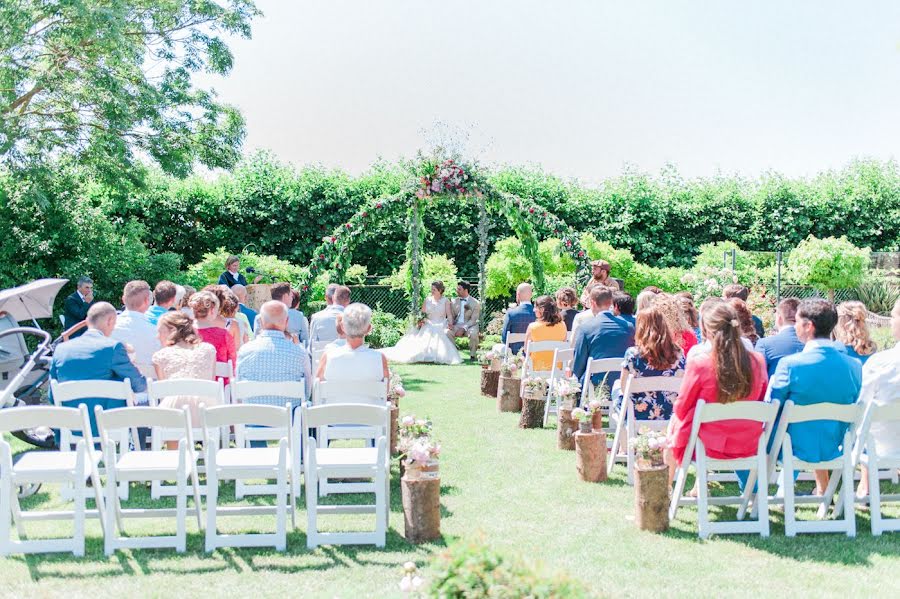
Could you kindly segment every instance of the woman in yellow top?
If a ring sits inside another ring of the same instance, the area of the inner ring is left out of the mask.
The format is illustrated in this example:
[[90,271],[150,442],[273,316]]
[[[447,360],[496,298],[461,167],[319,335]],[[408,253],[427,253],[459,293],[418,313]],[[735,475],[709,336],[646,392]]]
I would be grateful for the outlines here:
[[[567,330],[555,301],[549,296],[545,295],[537,298],[534,302],[536,321],[530,324],[526,332],[525,342],[527,347],[529,342],[556,341],[565,342]],[[551,371],[554,352],[549,350],[531,353],[532,367],[534,371]]]

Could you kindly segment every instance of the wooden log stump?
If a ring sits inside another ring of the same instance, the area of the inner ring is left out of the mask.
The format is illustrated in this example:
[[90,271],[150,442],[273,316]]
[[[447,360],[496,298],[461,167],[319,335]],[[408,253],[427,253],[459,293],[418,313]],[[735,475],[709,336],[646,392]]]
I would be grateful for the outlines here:
[[433,463],[421,468],[417,463],[407,464],[405,473],[401,479],[401,493],[404,516],[404,535],[407,540],[413,543],[419,543],[439,539],[441,535],[440,530],[440,481],[436,463],[433,459]]
[[491,397],[497,397],[500,374],[499,370],[494,370],[483,368],[481,372],[481,393],[486,396]]
[[500,412],[519,412],[522,408],[520,393],[521,378],[507,377],[500,375],[497,394],[497,407]]
[[668,512],[669,500],[668,468],[665,464],[661,466],[636,467],[634,471],[635,483],[635,497],[636,523],[640,529],[655,532],[665,532],[669,526]]
[[542,398],[529,398],[522,399],[522,409],[519,424],[519,428],[527,429],[530,428],[542,428],[543,424],[543,420],[546,403],[546,399]]
[[603,425],[602,419],[603,417],[602,413],[599,410],[592,415],[592,427],[594,431],[602,431]]
[[606,435],[602,431],[586,433],[580,431],[575,434],[576,468],[581,480],[587,482],[602,482],[607,479],[606,464]]
[[390,421],[391,425],[390,432],[390,455],[398,455],[398,450],[397,446],[399,433],[399,407],[392,400],[390,411]]
[[564,450],[575,450],[575,434],[578,429],[578,423],[572,416],[572,412],[573,408],[570,403],[566,405],[560,406],[558,415],[557,434],[557,448]]
[[[247,306],[256,311],[258,311],[263,303],[271,300],[271,284],[251,284],[247,286]],[[253,327],[253,322],[249,324]]]

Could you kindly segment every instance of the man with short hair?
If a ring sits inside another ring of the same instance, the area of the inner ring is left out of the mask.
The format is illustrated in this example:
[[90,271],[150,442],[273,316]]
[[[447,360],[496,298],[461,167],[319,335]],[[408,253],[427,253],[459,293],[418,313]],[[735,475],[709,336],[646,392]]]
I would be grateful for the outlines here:
[[[82,276],[77,280],[76,290],[64,300],[63,312],[64,318],[64,328],[68,329],[85,320],[90,307],[94,304],[95,300],[93,292],[93,283],[92,279],[86,276]],[[84,328],[73,335],[73,338],[79,336],[84,333]]]
[[481,310],[480,302],[470,295],[471,285],[465,281],[460,281],[457,286],[457,297],[451,303],[452,322],[448,324],[447,334],[453,339],[460,337],[468,337],[469,341],[470,359],[475,361],[480,340],[479,321]]
[[[287,332],[297,338],[299,342],[305,344],[309,339],[309,324],[303,313],[298,310],[291,310],[293,299],[292,289],[290,283],[284,282],[280,282],[272,285],[270,293],[273,301],[279,301],[284,304],[288,311],[288,317]],[[257,334],[261,329],[261,322],[258,315],[254,322],[254,330]]]
[[161,348],[156,326],[150,324],[145,312],[150,308],[151,289],[146,281],[136,280],[126,284],[123,293],[122,299],[125,309],[117,318],[115,327],[111,334],[112,338],[125,344],[133,354],[134,363],[143,372],[154,372],[152,355]]
[[[584,384],[588,358],[598,359],[624,357],[625,351],[634,344],[635,328],[633,324],[612,312],[612,289],[605,286],[595,286],[590,293],[591,308],[594,316],[582,323],[576,331],[573,324],[573,345],[575,353],[572,369],[574,375]],[[619,377],[619,373],[613,372],[607,375],[607,384],[611,386]],[[595,374],[592,378],[592,384],[600,384],[603,374]]]
[[[231,291],[235,294],[239,302],[239,311],[246,317],[248,326],[255,323],[258,315],[256,311],[246,305],[248,297],[247,289],[244,285],[236,284],[231,287]],[[252,330],[248,330],[250,340],[254,339],[254,334]]]
[[[516,298],[517,306],[508,310],[504,316],[503,325],[501,335],[501,340],[505,345],[509,333],[517,333],[522,334],[526,333],[528,326],[536,320],[534,309],[532,304],[533,288],[531,284],[527,283],[522,283],[517,287],[516,294]],[[524,346],[524,342],[509,343],[510,350],[513,354],[517,354]]]
[[799,340],[795,327],[796,314],[800,301],[796,298],[785,298],[779,304],[776,310],[775,324],[778,331],[775,335],[759,339],[755,347],[755,351],[763,355],[766,363],[769,378],[772,378],[781,359],[786,356],[798,353],[804,349],[804,343]]
[[[306,397],[309,398],[312,382],[310,358],[303,346],[292,342],[285,335],[288,319],[287,307],[280,301],[272,300],[262,304],[257,320],[260,327],[254,340],[245,343],[238,349],[236,375],[238,380],[270,382],[295,381],[304,380]],[[254,403],[265,403],[282,406],[287,402],[286,398],[264,396],[254,399]],[[296,407],[298,400],[293,400]]]
[[157,283],[153,293],[155,304],[148,309],[146,314],[148,322],[154,326],[156,326],[160,317],[164,314],[169,311],[175,310],[175,305],[177,293],[177,286],[171,281],[164,280]]
[[621,291],[614,291],[612,299],[613,305],[613,313],[636,325],[636,320],[634,314],[635,302],[633,297],[628,293]]
[[[854,404],[858,400],[862,384],[862,366],[860,361],[839,350],[830,338],[839,316],[832,302],[819,298],[809,298],[801,301],[797,308],[795,326],[798,339],[805,344],[802,351],[782,358],[769,382],[767,400],[779,399],[783,404],[789,400],[800,407],[821,403]],[[790,425],[787,432],[791,437],[793,453],[799,460],[810,462],[830,461],[839,457],[847,424],[833,421],[810,421]],[[816,471],[816,494],[824,493],[828,480],[828,472]]]
[[[746,286],[735,283],[724,286],[723,293],[723,298],[726,299],[736,298],[740,299],[746,303],[748,302],[750,291]],[[765,336],[765,331],[761,319],[755,315],[751,315],[755,331],[759,339],[763,339]]]
[[337,339],[336,319],[337,315],[343,313],[346,306],[350,304],[351,293],[348,287],[335,284],[329,284],[325,291],[326,308],[314,314],[310,325],[310,335],[311,341],[322,342],[330,342]]
[[588,283],[584,289],[580,301],[586,307],[590,305],[590,291],[597,286],[606,286],[619,291],[623,290],[624,286],[624,282],[620,279],[610,277],[611,265],[605,260],[599,259],[591,262],[592,272],[592,279]]
[[[86,316],[88,330],[81,336],[59,345],[54,352],[50,368],[50,377],[59,382],[91,380],[121,381],[128,379],[132,389],[136,394],[146,391],[146,382],[144,377],[130,360],[124,344],[110,336],[117,324],[116,308],[106,302],[93,303]],[[125,406],[124,401],[100,398],[89,398],[76,402],[87,404],[92,426],[94,422],[94,406],[99,405],[106,409]]]

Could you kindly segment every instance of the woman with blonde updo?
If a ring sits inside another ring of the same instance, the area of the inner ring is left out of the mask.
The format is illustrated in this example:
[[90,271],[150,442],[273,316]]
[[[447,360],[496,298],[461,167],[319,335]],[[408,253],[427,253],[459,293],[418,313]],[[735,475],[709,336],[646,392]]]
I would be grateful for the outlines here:
[[867,313],[866,306],[860,301],[846,301],[837,306],[838,321],[833,331],[836,340],[845,346],[848,354],[858,359],[864,364],[878,349],[877,345],[871,338],[866,321]]
[[[231,361],[233,366],[236,362],[236,350],[233,336],[230,332],[218,325],[217,320],[219,313],[219,300],[213,293],[204,290],[192,295],[190,302],[190,306],[195,316],[195,327],[202,340],[212,345],[216,350],[216,362],[226,362]],[[223,381],[228,385],[228,378]]]
[[652,305],[658,308],[662,314],[668,327],[674,341],[681,349],[685,357],[693,346],[698,345],[698,340],[697,336],[691,328],[686,318],[679,299],[672,295],[667,293],[660,293],[653,298]]
[[219,310],[218,315],[215,321],[216,325],[225,329],[232,335],[236,349],[239,349],[243,342],[243,334],[236,316],[239,306],[239,301],[236,295],[225,285],[210,285],[202,289],[211,293],[216,296],[219,302]]

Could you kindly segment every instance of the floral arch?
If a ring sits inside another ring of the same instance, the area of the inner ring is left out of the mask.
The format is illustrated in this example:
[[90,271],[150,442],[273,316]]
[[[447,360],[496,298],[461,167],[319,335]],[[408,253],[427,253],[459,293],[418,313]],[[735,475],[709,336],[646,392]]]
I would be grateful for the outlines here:
[[453,159],[425,158],[416,166],[415,175],[403,190],[397,194],[372,200],[345,223],[324,238],[299,285],[303,293],[308,292],[313,279],[323,273],[330,272],[342,276],[351,263],[352,252],[368,225],[402,210],[406,211],[409,234],[407,244],[407,258],[410,264],[410,315],[418,314],[422,287],[421,277],[422,265],[423,212],[436,197],[445,196],[464,199],[477,205],[479,214],[478,234],[479,242],[479,298],[484,298],[486,279],[485,265],[487,260],[490,223],[489,214],[503,214],[517,237],[522,241],[526,258],[531,262],[535,287],[542,288],[545,282],[543,268],[538,253],[537,229],[550,230],[555,237],[562,239],[560,250],[569,254],[575,262],[577,281],[586,281],[589,275],[588,256],[581,245],[579,234],[563,221],[538,205],[535,201],[495,189],[477,169]]

